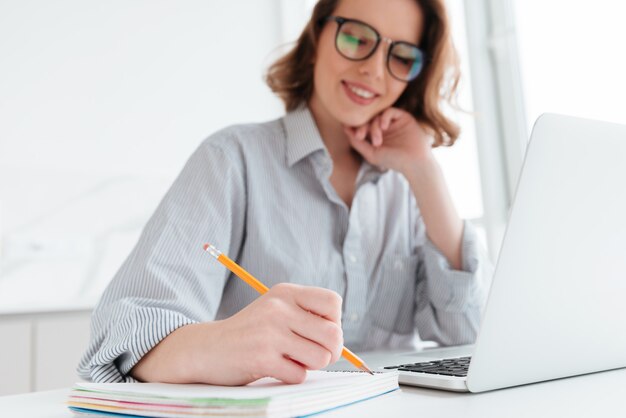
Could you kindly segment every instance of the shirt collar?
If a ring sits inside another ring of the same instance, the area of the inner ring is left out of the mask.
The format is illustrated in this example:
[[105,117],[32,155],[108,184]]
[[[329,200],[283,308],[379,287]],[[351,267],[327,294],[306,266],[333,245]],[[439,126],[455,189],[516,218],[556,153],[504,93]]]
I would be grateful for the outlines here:
[[[286,157],[289,168],[306,157],[318,151],[323,151],[326,158],[322,158],[322,160],[328,160],[328,169],[330,169],[330,157],[318,129],[315,121],[309,109],[305,104],[295,110],[287,113],[284,118],[284,124],[286,132]],[[382,174],[388,171],[371,165],[367,161],[363,160],[360,178],[356,181],[360,184],[368,182],[377,182]]]
[[302,106],[297,109],[286,114],[284,118],[284,124],[286,132],[286,154],[287,162],[290,167],[307,156],[317,151],[321,150],[327,152],[327,151],[312,115],[307,106]]

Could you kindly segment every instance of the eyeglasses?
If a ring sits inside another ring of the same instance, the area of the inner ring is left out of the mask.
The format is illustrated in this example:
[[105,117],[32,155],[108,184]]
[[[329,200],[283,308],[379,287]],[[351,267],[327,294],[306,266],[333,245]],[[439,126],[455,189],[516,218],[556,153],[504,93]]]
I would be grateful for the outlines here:
[[329,16],[324,22],[331,20],[338,23],[335,41],[336,50],[344,57],[350,60],[357,61],[365,60],[373,55],[382,40],[389,44],[386,61],[387,67],[391,75],[396,79],[407,82],[414,80],[419,74],[424,65],[424,53],[415,45],[402,41],[396,41],[383,37],[371,26],[361,21],[335,16]]

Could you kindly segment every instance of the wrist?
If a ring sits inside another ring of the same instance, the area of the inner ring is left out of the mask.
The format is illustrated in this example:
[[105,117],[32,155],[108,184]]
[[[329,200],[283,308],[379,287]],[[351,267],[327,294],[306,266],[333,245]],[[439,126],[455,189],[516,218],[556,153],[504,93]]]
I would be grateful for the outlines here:
[[421,159],[419,161],[412,164],[403,170],[402,173],[410,185],[413,190],[422,189],[420,186],[427,182],[438,181],[443,175],[440,166],[434,156]]
[[189,329],[196,324],[190,324],[178,328],[173,331],[148,351],[135,365],[130,372],[131,376],[143,382],[158,382],[185,383],[187,378],[185,365],[181,351],[186,347],[185,341],[188,340]]
[[215,362],[222,362],[219,354],[216,349],[216,343],[222,340],[220,336],[222,320],[192,324],[185,327],[185,335],[181,335],[179,342],[179,349],[177,355],[177,363],[182,377],[188,382],[210,382],[213,378],[220,365]]

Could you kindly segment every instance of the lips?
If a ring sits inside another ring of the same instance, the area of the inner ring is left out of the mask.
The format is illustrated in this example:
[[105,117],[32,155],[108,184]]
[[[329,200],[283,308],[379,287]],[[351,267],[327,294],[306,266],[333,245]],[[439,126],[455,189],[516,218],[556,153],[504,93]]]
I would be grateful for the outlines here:
[[367,87],[361,84],[342,81],[342,85],[347,96],[354,102],[361,105],[367,105],[372,103],[376,98],[380,96],[378,93]]

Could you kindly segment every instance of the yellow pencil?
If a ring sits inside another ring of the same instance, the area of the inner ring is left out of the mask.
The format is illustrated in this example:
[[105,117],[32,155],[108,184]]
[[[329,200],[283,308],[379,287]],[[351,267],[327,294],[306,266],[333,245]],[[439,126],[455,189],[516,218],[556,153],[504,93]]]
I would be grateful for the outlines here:
[[[263,294],[267,292],[270,289],[235,262],[212,245],[210,244],[205,244],[203,248],[226,267],[233,273],[257,291],[258,293]],[[345,347],[343,347],[342,356],[357,368],[373,375],[373,373],[362,359]]]

